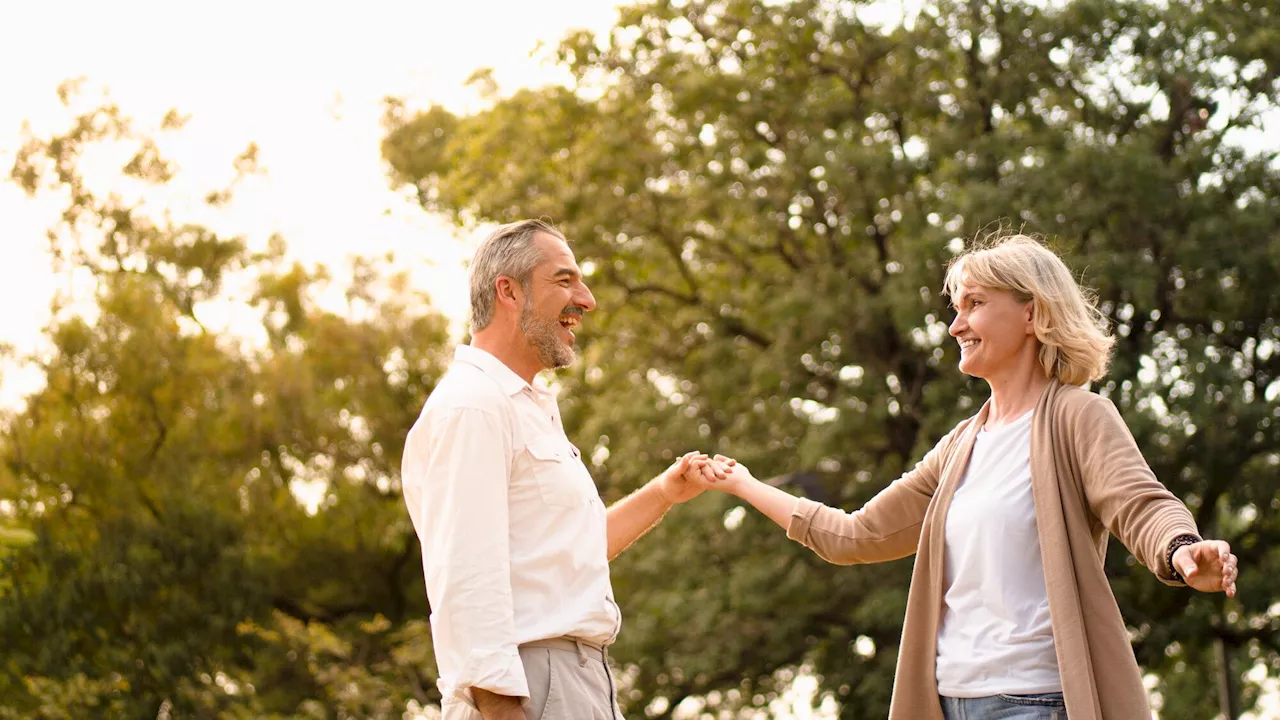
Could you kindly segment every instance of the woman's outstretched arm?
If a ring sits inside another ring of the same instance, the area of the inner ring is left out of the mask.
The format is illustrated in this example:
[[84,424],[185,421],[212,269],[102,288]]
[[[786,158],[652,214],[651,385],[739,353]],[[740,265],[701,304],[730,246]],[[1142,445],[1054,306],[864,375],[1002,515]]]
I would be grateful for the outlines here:
[[793,513],[801,499],[785,491],[756,479],[745,466],[736,463],[733,459],[718,455],[715,459],[722,463],[726,470],[724,479],[711,483],[709,487],[729,493],[745,501],[765,515],[785,531],[789,528]]
[[804,545],[829,562],[844,565],[889,561],[913,554],[916,550],[926,511],[937,487],[952,441],[959,433],[953,430],[910,471],[881,491],[859,510],[849,513],[803,498],[799,498],[755,478],[748,468],[721,455],[715,458],[725,466],[726,477],[708,485],[741,498],[788,532],[788,537]]

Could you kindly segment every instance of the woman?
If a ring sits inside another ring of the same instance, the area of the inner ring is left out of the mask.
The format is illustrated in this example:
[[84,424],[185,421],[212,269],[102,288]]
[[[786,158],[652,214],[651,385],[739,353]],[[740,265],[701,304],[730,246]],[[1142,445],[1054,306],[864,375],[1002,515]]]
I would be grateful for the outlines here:
[[760,483],[740,464],[714,486],[750,503],[823,558],[837,564],[882,562],[916,553],[890,712],[890,720],[1021,719],[1128,720],[1151,717],[1141,676],[1103,565],[1108,534],[1113,534],[1164,583],[1234,596],[1238,562],[1226,542],[1201,540],[1190,511],[1155,478],[1111,401],[1080,387],[1105,375],[1113,340],[1096,305],[1057,256],[1027,236],[1014,235],[964,253],[949,264],[944,287],[957,313],[949,332],[961,345],[960,371],[988,382],[991,396],[978,413],[955,427],[912,469],[851,515]]

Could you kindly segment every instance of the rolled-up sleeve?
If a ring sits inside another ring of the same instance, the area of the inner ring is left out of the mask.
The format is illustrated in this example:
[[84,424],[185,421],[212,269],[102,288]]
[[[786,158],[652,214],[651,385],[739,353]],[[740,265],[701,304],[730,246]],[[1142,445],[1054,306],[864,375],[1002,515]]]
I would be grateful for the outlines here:
[[[473,706],[472,687],[502,695],[528,698],[529,691],[515,640],[510,566],[508,493],[512,436],[497,414],[484,409],[455,408],[437,418],[429,432],[410,434],[408,452],[415,460],[410,471],[419,476],[405,479],[422,487],[420,511],[425,581],[432,610],[431,623],[434,648],[442,671],[442,689]],[[444,668],[457,668],[455,676],[446,678]]]

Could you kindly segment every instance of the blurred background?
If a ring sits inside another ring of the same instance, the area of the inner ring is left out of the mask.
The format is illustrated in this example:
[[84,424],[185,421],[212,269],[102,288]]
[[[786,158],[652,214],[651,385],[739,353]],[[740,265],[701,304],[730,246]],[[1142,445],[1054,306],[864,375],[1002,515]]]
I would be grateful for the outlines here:
[[[397,488],[403,438],[465,333],[465,260],[493,223],[544,215],[567,232],[600,305],[581,331],[582,361],[556,376],[566,424],[608,502],[623,496],[689,449],[723,452],[814,497],[852,510],[885,486],[985,399],[985,385],[960,376],[941,284],[945,262],[981,233],[1008,227],[1042,235],[1097,294],[1121,339],[1109,377],[1095,388],[1116,402],[1158,476],[1191,507],[1205,535],[1230,540],[1241,560],[1240,594],[1232,600],[1164,587],[1115,541],[1107,567],[1160,719],[1280,718],[1280,2],[714,0],[419,3],[386,1],[334,8],[277,3],[31,3],[1,8],[0,104],[0,344],[0,718],[438,718],[438,695],[418,546]],[[631,718],[885,718],[911,563],[833,568],[728,498],[706,495],[682,507],[613,566],[625,622],[616,650],[623,704]]]

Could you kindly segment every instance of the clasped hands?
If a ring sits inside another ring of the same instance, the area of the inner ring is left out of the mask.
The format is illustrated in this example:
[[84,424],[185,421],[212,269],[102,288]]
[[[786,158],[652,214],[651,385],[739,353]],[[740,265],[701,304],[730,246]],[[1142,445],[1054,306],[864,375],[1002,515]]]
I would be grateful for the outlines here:
[[683,503],[696,497],[708,489],[714,489],[732,493],[743,483],[754,479],[747,468],[737,463],[734,459],[719,455],[712,457],[700,452],[690,452],[677,459],[659,478],[660,488],[664,497],[673,504]]

